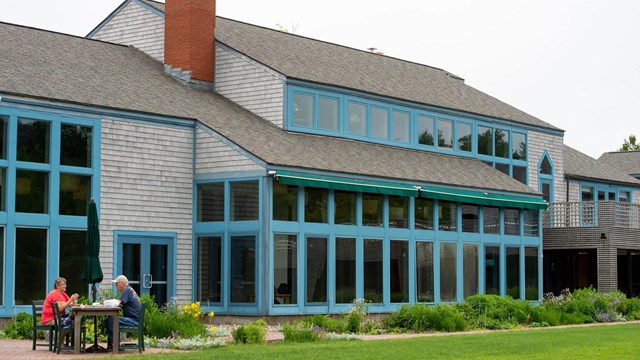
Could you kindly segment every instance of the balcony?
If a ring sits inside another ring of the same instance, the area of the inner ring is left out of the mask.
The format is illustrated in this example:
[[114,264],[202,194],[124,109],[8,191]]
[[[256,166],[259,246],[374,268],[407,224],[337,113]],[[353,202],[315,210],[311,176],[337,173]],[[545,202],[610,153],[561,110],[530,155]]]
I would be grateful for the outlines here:
[[640,204],[635,204],[626,202],[610,201],[588,201],[586,202],[577,202],[555,203],[550,204],[548,209],[542,213],[542,224],[543,228],[572,228],[595,227],[616,227],[634,229],[640,229]]

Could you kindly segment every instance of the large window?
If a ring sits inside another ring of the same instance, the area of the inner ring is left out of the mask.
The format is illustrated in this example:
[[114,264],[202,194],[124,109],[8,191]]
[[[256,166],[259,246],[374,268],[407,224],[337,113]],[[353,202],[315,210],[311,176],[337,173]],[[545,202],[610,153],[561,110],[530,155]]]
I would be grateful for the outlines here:
[[30,305],[34,299],[42,299],[46,294],[47,289],[53,286],[53,284],[46,284],[47,262],[47,229],[38,229],[16,228],[16,243],[15,258],[19,260],[15,262],[15,284],[24,286],[15,286],[15,305]]
[[371,136],[377,138],[385,140],[389,138],[389,111],[386,109],[373,106],[371,108]]
[[49,173],[43,172],[23,170],[16,170],[16,212],[33,213],[47,214],[49,205]]
[[492,156],[493,154],[493,133],[492,128],[481,126],[477,126],[477,132],[478,154]]
[[434,230],[434,200],[425,198],[415,198],[415,228],[418,230]]
[[457,231],[457,208],[456,203],[444,201],[439,201],[439,209],[438,213],[439,219],[439,230],[448,231]]
[[363,226],[383,227],[383,196],[376,194],[363,194],[362,215]]
[[523,210],[524,224],[524,236],[539,236],[539,232],[538,211],[530,209]]
[[7,169],[5,168],[0,168],[0,211],[6,211],[6,202],[7,194],[6,196],[7,186]]
[[483,209],[483,230],[485,234],[500,234],[500,209],[496,207],[492,207],[485,206]]
[[298,186],[286,185],[274,182],[273,191],[273,220],[290,221],[298,221],[297,212]]
[[304,213],[305,222],[314,223],[328,223],[328,189],[314,188],[306,187],[304,193],[305,215]]
[[390,272],[391,302],[394,303],[409,302],[409,266],[408,241],[396,240],[390,240]]
[[224,183],[219,183],[201,184],[197,185],[197,222],[207,222],[224,221]]
[[231,209],[230,213],[231,217],[231,221],[239,221],[258,220],[259,212],[259,200],[258,181],[244,181],[240,182],[230,182],[231,204]]
[[477,233],[479,232],[479,207],[476,205],[466,204],[461,205],[462,217],[462,232]]
[[344,191],[334,190],[334,202],[335,206],[334,219],[334,223],[338,225],[356,225],[356,193]]
[[470,296],[478,293],[479,285],[478,262],[478,245],[472,244],[463,244],[463,279],[464,297],[465,299]]
[[25,119],[18,119],[17,159],[19,161],[42,163],[49,163],[50,139],[50,122]]
[[371,239],[364,239],[364,298],[373,303],[382,303],[383,299],[383,243],[381,240]]
[[197,282],[196,299],[204,304],[211,302],[216,303],[221,303],[222,281],[222,241],[220,236],[213,236],[209,237],[197,237]]
[[509,144],[509,130],[495,129],[495,156],[503,158],[509,158],[509,153],[510,149]]
[[504,235],[520,235],[520,222],[519,209],[504,208]]
[[418,144],[425,145],[434,146],[434,122],[433,118],[421,115],[418,115],[417,119],[418,137]]
[[273,276],[274,280],[274,304],[297,304],[297,252],[298,244],[296,235],[274,234],[274,272]]
[[472,128],[471,124],[463,123],[457,123],[456,129],[457,133],[456,137],[457,149],[461,151],[470,152],[472,149]]
[[389,196],[389,228],[409,228],[409,198],[400,196]]
[[255,303],[256,285],[256,238],[253,236],[231,236],[231,282],[232,284],[231,303]]
[[85,263],[86,255],[85,251],[86,235],[86,231],[82,231],[60,230],[59,275],[67,279],[67,294],[77,293],[82,296],[89,296],[87,282],[81,279],[82,271]]
[[515,299],[520,299],[520,247],[506,247],[506,275],[507,295]]
[[408,112],[393,111],[393,140],[401,142],[409,142],[409,136],[410,116]]
[[344,238],[336,237],[335,258],[335,303],[351,303],[356,297],[356,239],[352,238]]
[[429,242],[416,242],[416,294],[418,302],[434,302],[434,276],[433,253],[433,243]]
[[539,300],[538,288],[539,290],[538,264],[538,247],[525,247],[525,300]]
[[338,130],[339,116],[339,101],[333,98],[319,97],[318,120],[318,125],[319,129],[325,130],[336,131]]
[[526,135],[521,133],[513,132],[512,135],[512,159],[517,160],[527,160],[527,152],[526,139]]
[[442,148],[453,149],[453,122],[446,120],[438,120],[438,147]]
[[306,272],[306,303],[327,303],[327,239],[319,237],[307,237]]
[[6,116],[1,116],[0,114],[0,159],[7,159],[7,154],[8,134],[8,117]]
[[91,176],[78,175],[74,174],[60,174],[59,211],[60,215],[67,215],[86,216],[87,204],[91,196]]
[[454,243],[440,243],[440,297],[441,301],[445,301],[452,302],[457,301],[457,266],[456,260],[457,258],[456,253],[457,245]]
[[500,295],[500,246],[485,246],[485,294],[493,294]]
[[359,103],[349,102],[348,109],[349,123],[348,127],[349,133],[362,136],[366,135],[366,106]]
[[60,165],[65,165],[81,167],[91,167],[92,147],[92,128],[84,126],[68,124],[61,124]]
[[313,126],[313,119],[314,99],[313,95],[303,94],[299,93],[295,93],[293,99],[293,121],[294,125],[301,126],[305,126],[309,127]]

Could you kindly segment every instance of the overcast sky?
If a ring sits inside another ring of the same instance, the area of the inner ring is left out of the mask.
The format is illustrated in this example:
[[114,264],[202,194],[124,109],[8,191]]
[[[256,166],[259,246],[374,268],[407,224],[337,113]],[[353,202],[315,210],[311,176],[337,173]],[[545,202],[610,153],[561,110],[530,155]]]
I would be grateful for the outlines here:
[[[565,144],[596,158],[604,152],[617,150],[631,133],[640,136],[640,117],[636,106],[640,104],[640,1],[634,0],[481,0],[367,0],[329,0],[309,2],[300,0],[217,0],[217,15],[272,28],[281,26],[297,34],[364,50],[375,47],[387,55],[445,69],[465,79],[466,83],[547,122],[565,130]],[[0,6],[0,21],[25,25],[66,33],[84,36],[121,4],[122,0],[4,0]]]

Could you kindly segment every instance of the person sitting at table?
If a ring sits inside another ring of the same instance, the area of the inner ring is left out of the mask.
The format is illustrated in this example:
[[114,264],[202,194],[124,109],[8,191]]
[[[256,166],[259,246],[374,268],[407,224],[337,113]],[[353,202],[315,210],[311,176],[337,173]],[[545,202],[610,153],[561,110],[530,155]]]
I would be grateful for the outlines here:
[[[119,298],[121,306],[123,310],[123,316],[119,317],[119,325],[122,326],[124,325],[135,326],[139,325],[139,319],[141,308],[140,298],[134,289],[130,286],[127,278],[123,275],[119,275],[112,282],[116,284],[116,288],[120,294]],[[113,317],[107,318],[108,338],[107,349],[111,351],[113,344]]]
[[[54,280],[54,289],[46,296],[43,307],[41,318],[42,325],[53,325],[54,323],[53,303],[57,303],[61,313],[64,313],[65,309],[72,304],[78,299],[79,295],[75,293],[70,296],[66,295],[66,279],[62,277],[59,277]],[[66,314],[62,314],[62,327],[71,327],[72,325],[71,317]]]

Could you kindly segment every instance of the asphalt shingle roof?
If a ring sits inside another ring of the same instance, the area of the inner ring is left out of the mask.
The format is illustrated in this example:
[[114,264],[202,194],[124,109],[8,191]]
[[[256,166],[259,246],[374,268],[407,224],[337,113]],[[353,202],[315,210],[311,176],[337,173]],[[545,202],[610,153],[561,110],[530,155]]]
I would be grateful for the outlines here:
[[385,146],[345,139],[286,132],[216,93],[197,90],[187,87],[165,74],[163,64],[134,48],[4,23],[0,24],[0,93],[100,107],[198,120],[273,167],[282,166],[402,180],[426,184],[439,184],[518,193],[537,194],[530,188],[474,159]]
[[611,166],[601,161],[592,158],[585,154],[566,145],[564,147],[564,166],[565,176],[571,178],[590,179],[596,181],[623,184],[633,186],[640,186],[640,181],[619,170],[619,169]]
[[608,152],[601,155],[598,160],[599,162],[604,163],[626,173],[630,175],[640,175],[640,151],[620,151],[618,152]]

